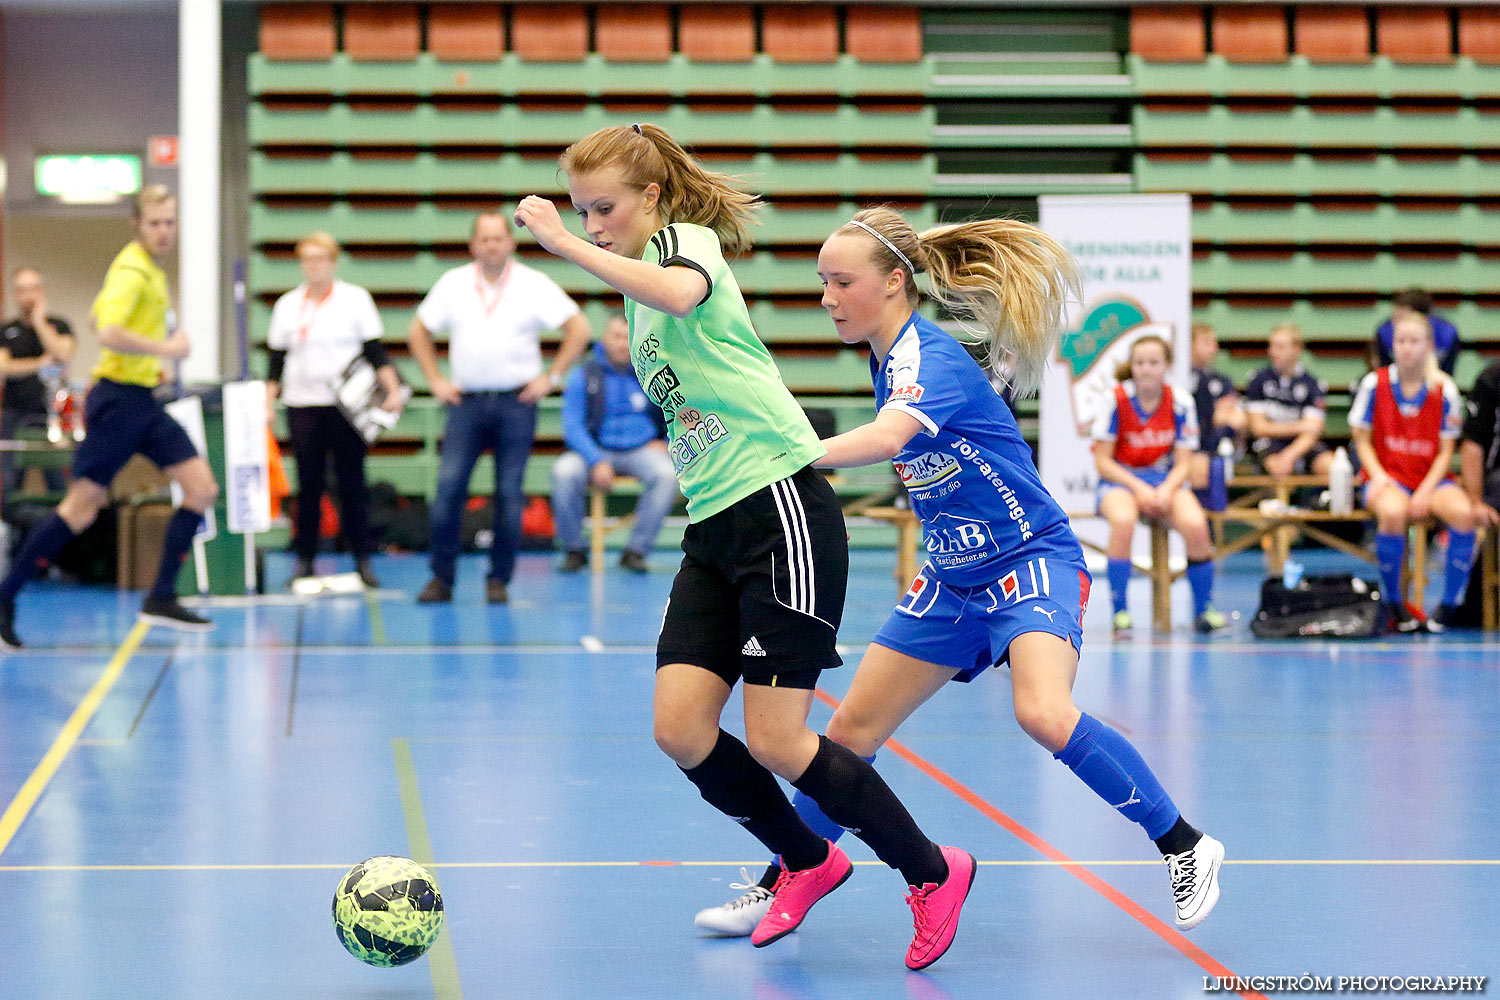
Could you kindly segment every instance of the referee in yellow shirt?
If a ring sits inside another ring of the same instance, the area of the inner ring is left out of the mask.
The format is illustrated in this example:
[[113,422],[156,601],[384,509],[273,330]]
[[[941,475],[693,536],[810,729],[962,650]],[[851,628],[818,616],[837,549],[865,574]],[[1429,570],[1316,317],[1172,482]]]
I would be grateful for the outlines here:
[[92,310],[102,351],[85,409],[86,436],[73,458],[73,481],[55,513],[29,533],[8,575],[0,583],[0,648],[19,649],[22,645],[14,628],[15,600],[20,590],[68,541],[91,525],[108,500],[108,485],[133,454],[140,453],[157,465],[183,489],[183,502],[168,524],[158,576],[142,607],[142,619],[182,630],[205,631],[213,627],[211,622],[182,607],[175,595],[176,579],[205,511],[217,499],[218,485],[206,460],[199,454],[183,429],[153,396],[165,361],[186,358],[191,347],[185,332],[168,332],[169,292],[161,262],[173,251],[177,236],[177,201],[164,186],[145,187],[134,203],[133,219],[137,237],[114,259]]

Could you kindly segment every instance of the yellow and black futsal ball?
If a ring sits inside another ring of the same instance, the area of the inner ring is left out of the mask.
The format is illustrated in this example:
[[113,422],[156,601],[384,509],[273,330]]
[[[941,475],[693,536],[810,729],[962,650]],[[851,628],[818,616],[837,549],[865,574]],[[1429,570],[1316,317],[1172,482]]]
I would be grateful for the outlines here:
[[340,881],[333,900],[332,910],[337,936],[348,952],[369,965],[383,967],[404,966],[424,954],[440,934],[444,915],[442,898],[435,880],[416,862],[403,857],[381,856],[368,859],[354,866]]

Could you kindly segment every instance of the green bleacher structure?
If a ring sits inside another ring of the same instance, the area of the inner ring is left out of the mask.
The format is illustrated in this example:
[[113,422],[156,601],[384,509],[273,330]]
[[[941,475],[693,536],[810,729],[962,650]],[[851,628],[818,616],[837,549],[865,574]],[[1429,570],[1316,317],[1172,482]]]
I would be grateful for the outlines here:
[[[814,255],[822,238],[864,203],[892,202],[919,227],[994,212],[1034,219],[1036,195],[1055,192],[1187,191],[1194,197],[1194,320],[1214,323],[1237,379],[1263,364],[1266,332],[1283,320],[1303,327],[1316,371],[1334,387],[1329,433],[1341,435],[1350,386],[1364,372],[1364,349],[1395,288],[1427,286],[1470,343],[1457,374],[1468,384],[1500,330],[1500,289],[1492,276],[1500,234],[1500,14],[1477,3],[1391,11],[1362,5],[1154,5],[1076,10],[816,4],[310,4],[266,4],[259,51],[249,61],[251,339],[262,343],[272,301],[300,279],[290,249],[302,234],[325,228],[346,245],[340,275],[374,292],[398,365],[413,375],[402,347],[415,305],[441,271],[464,262],[474,210],[536,192],[566,200],[555,157],[567,143],[609,123],[658,122],[720,170],[741,175],[768,200],[754,250],[734,265],[757,326],[804,404],[832,408],[842,429],[869,416],[868,369],[861,352],[838,346],[819,307]],[[411,493],[432,493],[442,412],[420,398],[372,458],[371,474]],[[598,328],[619,299],[588,275],[537,251],[521,233],[521,259],[558,279]],[[526,489],[542,493],[560,436],[554,398],[545,404]],[[841,478],[845,496],[889,487],[889,473],[878,469]],[[1023,430],[1035,440],[1035,405],[1020,404]],[[489,491],[487,467],[473,481],[476,492]]]

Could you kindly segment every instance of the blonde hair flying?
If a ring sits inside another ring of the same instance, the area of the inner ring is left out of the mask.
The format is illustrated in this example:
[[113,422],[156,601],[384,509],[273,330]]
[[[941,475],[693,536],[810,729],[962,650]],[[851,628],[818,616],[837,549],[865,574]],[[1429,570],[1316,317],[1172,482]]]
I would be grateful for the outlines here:
[[966,331],[987,344],[988,366],[1021,398],[1037,391],[1047,361],[1059,342],[1068,304],[1082,298],[1077,266],[1062,244],[1036,227],[1016,220],[992,219],[938,226],[918,234],[898,212],[884,206],[861,211],[837,233],[861,235],[869,244],[879,266],[904,271],[908,301],[916,305],[919,295],[913,271],[929,273],[931,297],[952,312]]
[[739,188],[735,178],[706,170],[681,146],[656,125],[612,126],[596,131],[568,147],[560,157],[560,166],[569,175],[589,173],[610,165],[620,165],[625,182],[641,190],[653,182],[660,187],[658,210],[664,224],[679,222],[702,225],[715,231],[725,252],[733,255],[748,249],[752,243],[750,232],[761,203],[756,196]]

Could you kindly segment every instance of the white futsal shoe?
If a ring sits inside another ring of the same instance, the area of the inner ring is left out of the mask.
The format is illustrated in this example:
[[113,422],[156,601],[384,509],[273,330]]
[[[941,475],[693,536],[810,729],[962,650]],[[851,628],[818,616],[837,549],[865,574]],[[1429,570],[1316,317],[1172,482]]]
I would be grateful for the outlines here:
[[699,911],[694,918],[695,927],[726,937],[738,937],[749,936],[769,910],[774,897],[770,891],[755,883],[745,868],[741,868],[742,883],[730,883],[730,889],[747,890],[740,896],[724,904]]
[[1209,915],[1219,898],[1218,874],[1225,855],[1224,845],[1204,833],[1191,849],[1180,854],[1164,856],[1164,861],[1168,869],[1176,910],[1175,921],[1178,928],[1185,931],[1196,927]]

